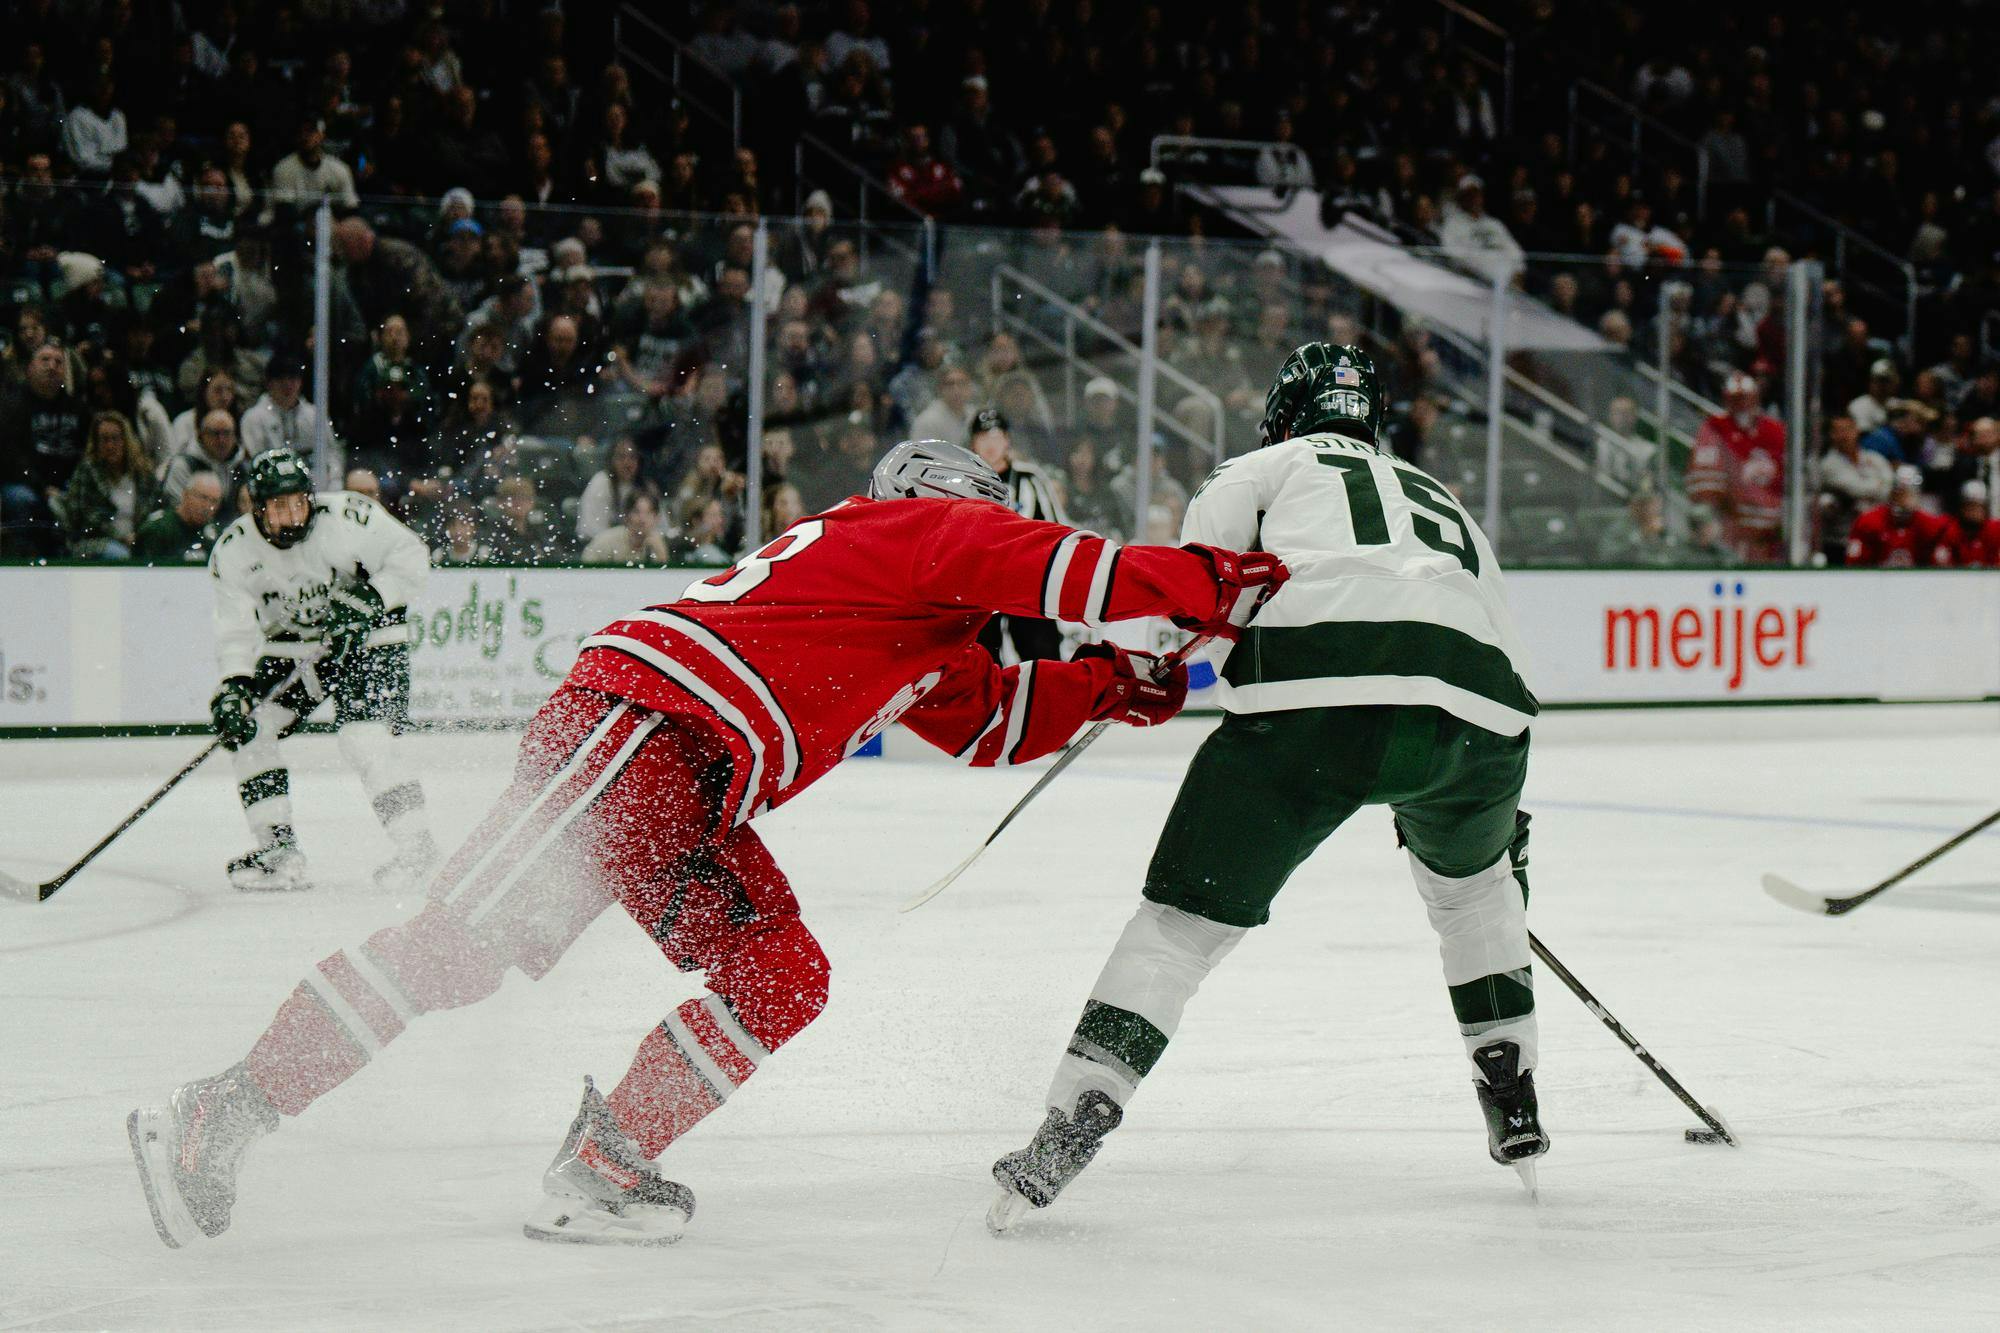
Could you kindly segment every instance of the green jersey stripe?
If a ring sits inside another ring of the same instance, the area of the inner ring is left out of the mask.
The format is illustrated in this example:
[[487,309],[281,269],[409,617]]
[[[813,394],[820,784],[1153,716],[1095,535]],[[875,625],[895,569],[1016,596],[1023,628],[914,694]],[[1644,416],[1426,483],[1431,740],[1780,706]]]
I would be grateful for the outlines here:
[[1452,628],[1419,621],[1336,621],[1296,627],[1250,626],[1229,656],[1222,677],[1233,687],[1351,677],[1427,677],[1492,701],[1518,713],[1533,717],[1540,708],[1504,651]]

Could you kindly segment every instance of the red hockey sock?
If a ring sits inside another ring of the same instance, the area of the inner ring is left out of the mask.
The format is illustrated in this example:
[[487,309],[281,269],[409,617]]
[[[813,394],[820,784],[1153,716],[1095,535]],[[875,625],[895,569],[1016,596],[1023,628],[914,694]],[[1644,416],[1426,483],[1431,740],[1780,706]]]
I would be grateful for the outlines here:
[[409,922],[378,932],[358,948],[342,950],[319,963],[287,1000],[246,1059],[250,1074],[280,1112],[292,1116],[354,1074],[420,1014],[472,1003],[497,990],[505,966],[469,935],[447,909],[435,903]]
[[607,1102],[614,1116],[647,1157],[654,1157],[711,1112],[754,1073],[766,1049],[739,1026],[717,995],[685,1002],[647,1035],[627,1073]]

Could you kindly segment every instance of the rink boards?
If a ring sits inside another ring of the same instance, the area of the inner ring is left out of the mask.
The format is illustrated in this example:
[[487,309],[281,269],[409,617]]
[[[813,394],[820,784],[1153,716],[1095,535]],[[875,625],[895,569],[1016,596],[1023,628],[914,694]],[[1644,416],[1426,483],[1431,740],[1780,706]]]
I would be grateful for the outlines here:
[[[1684,571],[1528,570],[1509,575],[1509,595],[1533,659],[1530,682],[1545,705],[1648,706],[1831,700],[1985,699],[2000,696],[2000,576],[1988,571]],[[0,733],[15,729],[167,726],[200,723],[214,684],[210,586],[203,569],[0,568]],[[422,721],[506,724],[528,716],[568,669],[580,639],[634,606],[669,601],[706,570],[436,569],[412,614],[413,712]],[[1114,637],[1136,646],[1161,647],[1179,636],[1163,623],[1114,626]],[[1215,703],[1203,672],[1191,704]]]

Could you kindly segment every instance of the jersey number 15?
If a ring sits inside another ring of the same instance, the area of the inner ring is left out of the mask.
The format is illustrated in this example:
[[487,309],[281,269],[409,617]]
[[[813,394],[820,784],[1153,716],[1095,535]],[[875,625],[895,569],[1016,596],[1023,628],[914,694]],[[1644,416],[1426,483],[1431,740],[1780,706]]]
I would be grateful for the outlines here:
[[[1423,474],[1390,465],[1402,493],[1398,498],[1412,506],[1411,527],[1418,540],[1435,551],[1453,556],[1475,577],[1481,568],[1471,534],[1471,525],[1448,492]],[[1340,468],[1356,542],[1364,546],[1389,544],[1391,537],[1384,501],[1368,457],[1321,453],[1316,456],[1320,464]]]

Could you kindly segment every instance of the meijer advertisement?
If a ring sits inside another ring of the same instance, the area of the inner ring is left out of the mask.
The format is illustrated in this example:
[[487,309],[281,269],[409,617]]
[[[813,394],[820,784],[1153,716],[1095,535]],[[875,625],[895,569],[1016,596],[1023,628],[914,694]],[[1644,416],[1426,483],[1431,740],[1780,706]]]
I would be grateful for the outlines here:
[[[1701,704],[1816,699],[1865,700],[1972,699],[2000,696],[2000,576],[1974,571],[1521,571],[1509,576],[1510,596],[1533,659],[1531,683],[1545,705]],[[0,729],[199,724],[215,684],[209,579],[201,569],[0,568]],[[424,722],[516,723],[525,719],[564,675],[582,638],[629,609],[670,600],[706,570],[444,569],[433,570],[424,596],[410,609],[414,716]],[[1174,639],[1166,626],[1115,626],[1119,641],[1158,648]],[[1212,703],[1211,690],[1197,689],[1193,704]]]

